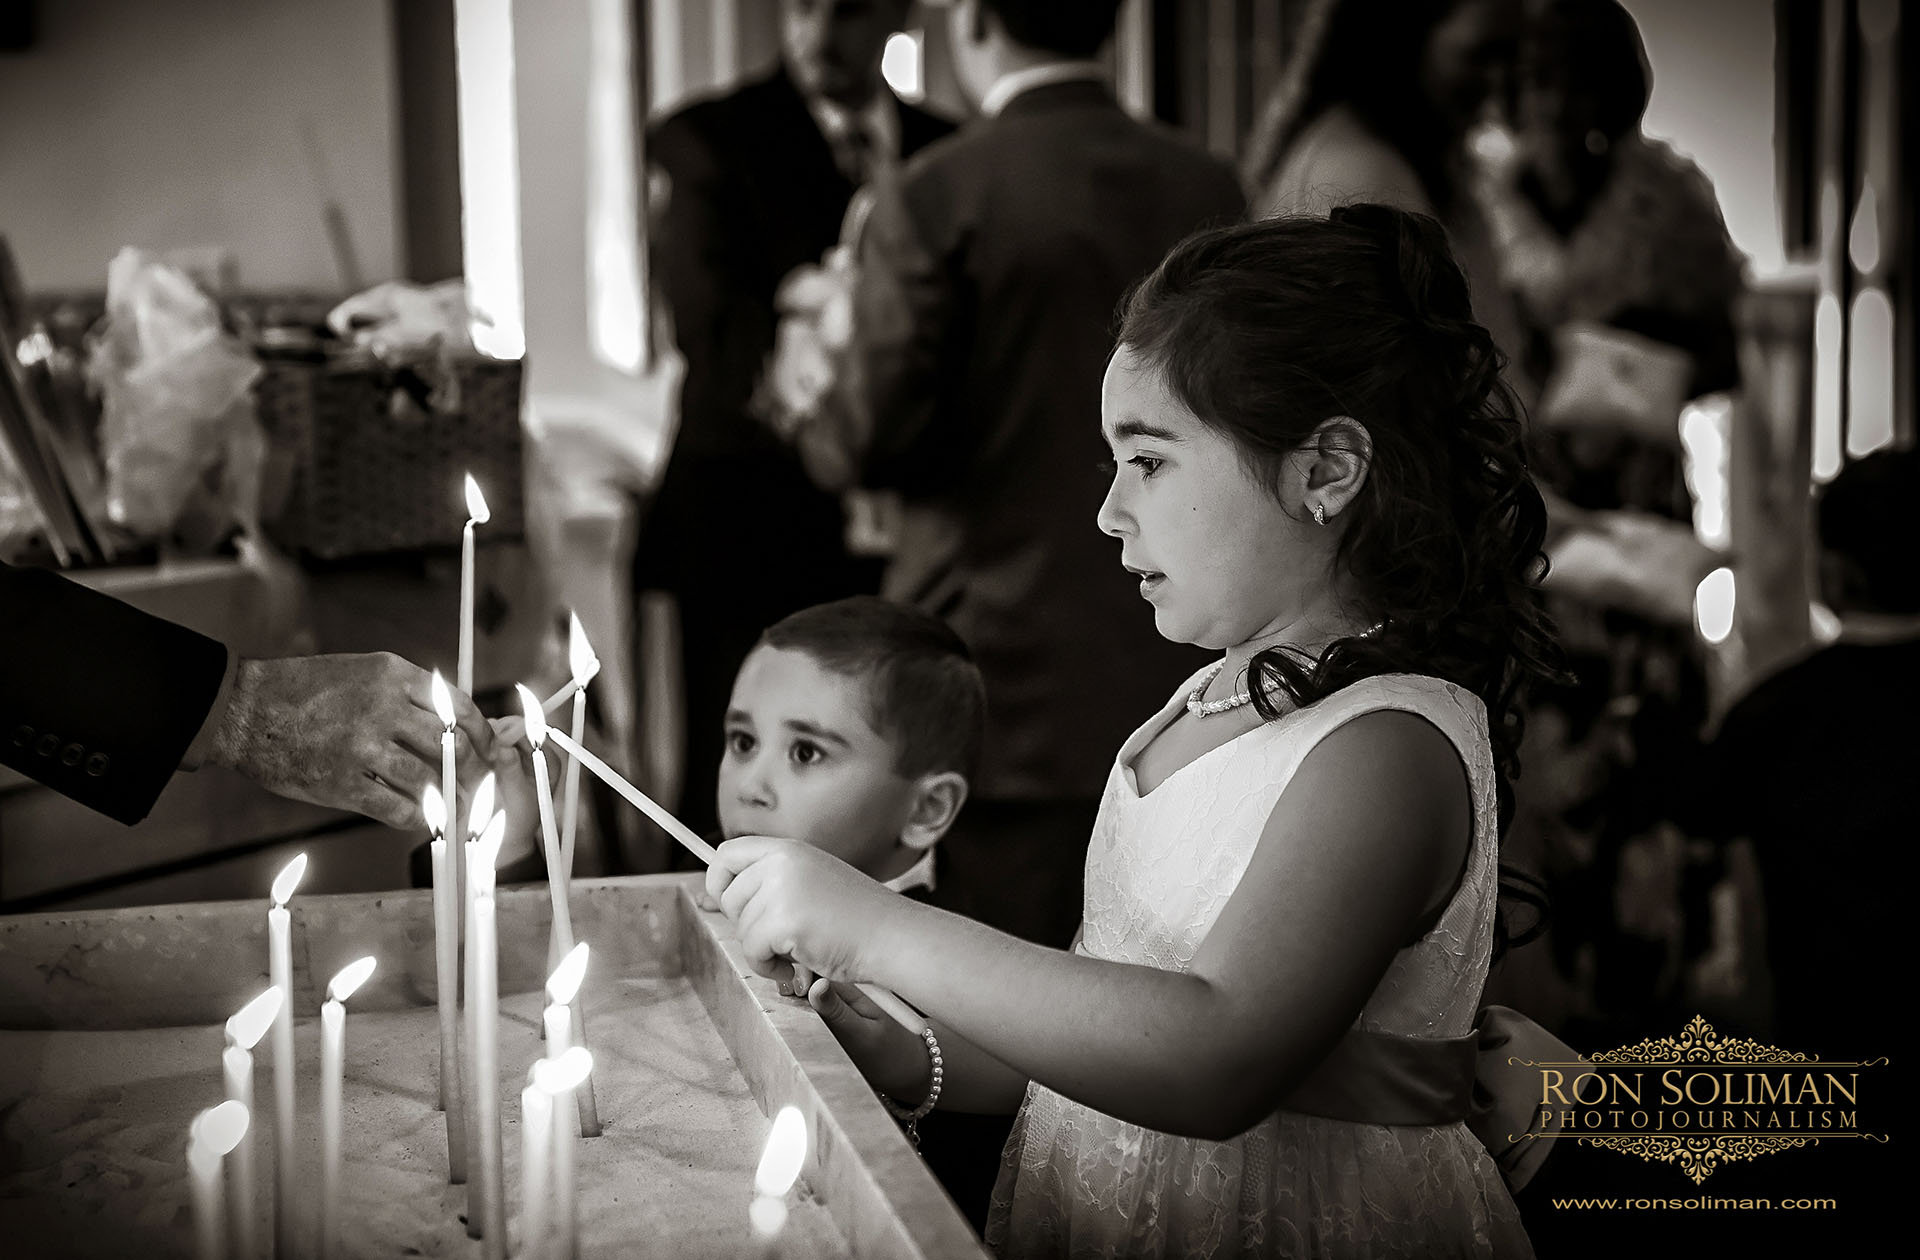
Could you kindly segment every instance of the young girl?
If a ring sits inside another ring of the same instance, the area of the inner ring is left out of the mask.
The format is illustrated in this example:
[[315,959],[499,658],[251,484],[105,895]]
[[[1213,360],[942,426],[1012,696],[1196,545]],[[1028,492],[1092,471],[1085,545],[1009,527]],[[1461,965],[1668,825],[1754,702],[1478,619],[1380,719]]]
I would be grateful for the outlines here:
[[[805,988],[877,1088],[906,1106],[1020,1111],[1000,1174],[987,1240],[1005,1256],[1529,1256],[1530,1246],[1497,1168],[1466,1128],[1473,1025],[1496,936],[1497,848],[1518,733],[1517,693],[1552,650],[1531,598],[1545,522],[1488,335],[1472,321],[1465,282],[1431,218],[1360,205],[1323,220],[1279,219],[1205,233],[1181,244],[1132,296],[1104,385],[1102,427],[1118,466],[1097,524],[1116,539],[1163,636],[1222,652],[1119,749],[1088,850],[1082,935],[1071,953],[1048,950],[895,896],[814,848],[757,836],[727,843],[708,879],[758,967]],[[851,979],[884,984],[931,1016],[942,1067],[929,1071],[930,1046],[847,1002]]]

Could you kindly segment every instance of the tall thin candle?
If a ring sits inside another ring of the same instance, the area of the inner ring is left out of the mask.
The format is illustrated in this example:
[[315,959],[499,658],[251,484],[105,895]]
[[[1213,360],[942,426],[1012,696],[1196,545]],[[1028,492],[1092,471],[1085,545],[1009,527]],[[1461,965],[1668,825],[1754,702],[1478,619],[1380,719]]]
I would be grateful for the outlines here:
[[521,1247],[518,1254],[523,1257],[538,1257],[547,1240],[551,1217],[550,1157],[553,1143],[554,1099],[534,1081],[534,1071],[529,1069],[528,1083],[521,1093],[522,1184]]
[[555,954],[563,954],[574,946],[569,904],[569,874],[564,867],[554,818],[549,776],[543,749],[549,734],[549,728],[540,704],[532,692],[523,685],[517,685],[526,719],[526,735],[532,751],[532,762],[550,893]]
[[250,1114],[245,1106],[232,1099],[198,1113],[189,1130],[188,1163],[194,1206],[197,1260],[227,1260],[226,1223],[220,1175],[224,1158],[245,1135],[250,1125]]
[[[478,1059],[478,994],[481,977],[478,972],[479,943],[473,929],[474,902],[478,893],[473,866],[476,845],[494,819],[495,777],[490,772],[475,791],[470,808],[467,826],[468,841],[461,847],[465,854],[463,865],[468,877],[464,895],[463,917],[466,924],[465,940],[463,1085],[466,1093],[465,1122],[467,1147],[473,1160],[478,1161],[482,1136],[478,1106],[488,1079],[481,1075]],[[469,1180],[468,1236],[480,1239],[484,1225],[483,1207],[488,1189],[483,1178]]]
[[466,1111],[461,1074],[458,1012],[459,947],[457,937],[459,914],[448,859],[448,843],[445,839],[447,808],[439,790],[430,784],[423,792],[422,811],[432,834],[430,849],[432,864],[435,943],[436,1000],[439,1028],[441,1110],[445,1112],[449,1184],[464,1184],[466,1177]]
[[[285,991],[275,984],[261,993],[225,1023],[226,1046],[222,1058],[224,1082],[228,1099],[243,1105],[250,1117],[255,1107],[253,1050],[283,1007]],[[232,1152],[227,1163],[230,1194],[228,1200],[230,1229],[234,1252],[245,1260],[257,1260],[259,1249],[254,1136],[250,1125]]]
[[[599,665],[577,615],[570,612],[569,633],[569,663],[571,676],[582,681],[573,698],[571,733],[574,742],[584,741],[586,716],[586,682],[597,673]],[[573,870],[579,807],[580,766],[576,760],[568,758],[563,774],[562,803],[560,816],[562,865],[570,879]]]
[[[432,676],[430,691],[434,708],[444,728],[441,739],[442,771],[442,793],[449,817],[457,811],[458,789],[455,755],[455,734],[456,714],[451,693],[437,669]],[[456,994],[458,990],[458,943],[463,938],[466,903],[465,846],[454,838],[449,845],[447,855],[450,868],[453,899],[453,934],[456,945]]]
[[457,686],[468,695],[473,694],[474,648],[475,562],[474,553],[476,528],[490,520],[490,511],[476,480],[469,474],[465,476],[464,489],[469,518],[463,529],[460,598],[460,617],[457,668]]
[[345,1002],[364,982],[376,967],[376,959],[368,955],[342,969],[332,978],[321,1012],[322,1047],[320,1116],[322,1129],[321,1214],[318,1245],[319,1260],[330,1260],[338,1239],[339,1225],[345,1029]]
[[285,1260],[293,1256],[296,1242],[294,1211],[296,1176],[294,1135],[295,1117],[295,1053],[291,1011],[292,995],[290,912],[286,906],[307,869],[307,858],[304,852],[297,855],[279,872],[272,884],[269,916],[270,983],[287,996],[274,1016],[272,1029],[275,1101],[275,1254]]
[[486,1260],[504,1260],[506,1253],[505,1201],[502,1140],[499,1111],[497,940],[495,932],[494,866],[505,831],[505,812],[495,814],[470,854],[473,897],[470,943],[472,954],[472,1002],[474,1037],[474,1109],[478,1147],[479,1181],[483,1191],[479,1205],[480,1235]]
[[554,1245],[547,1260],[578,1260],[578,1214],[574,1175],[576,1142],[572,1117],[573,1108],[563,1096],[569,1093],[591,1074],[592,1054],[583,1047],[573,1047],[557,1060],[539,1060],[534,1067],[536,1085],[553,1096],[552,1124],[554,1145],[551,1171],[553,1190],[552,1211]]

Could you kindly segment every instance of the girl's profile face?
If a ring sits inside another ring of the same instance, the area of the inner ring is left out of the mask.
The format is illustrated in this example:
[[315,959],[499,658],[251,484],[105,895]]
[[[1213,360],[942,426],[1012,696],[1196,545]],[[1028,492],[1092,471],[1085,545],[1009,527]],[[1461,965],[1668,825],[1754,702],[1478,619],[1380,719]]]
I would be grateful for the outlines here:
[[1302,608],[1309,585],[1326,580],[1327,542],[1308,533],[1321,527],[1289,516],[1275,497],[1248,474],[1233,443],[1203,423],[1168,391],[1161,373],[1121,346],[1110,361],[1102,387],[1102,429],[1115,461],[1114,479],[1096,520],[1101,530],[1121,540],[1121,563],[1140,578],[1141,595],[1154,607],[1156,626],[1163,637],[1215,649],[1231,648],[1284,624]]

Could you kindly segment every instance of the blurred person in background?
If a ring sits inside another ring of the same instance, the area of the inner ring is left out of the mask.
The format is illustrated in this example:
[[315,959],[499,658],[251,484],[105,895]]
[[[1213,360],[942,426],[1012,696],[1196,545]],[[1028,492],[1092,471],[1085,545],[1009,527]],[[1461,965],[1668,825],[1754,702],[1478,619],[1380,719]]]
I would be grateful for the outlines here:
[[1794,1049],[1817,1047],[1825,1058],[1844,1059],[1882,1053],[1884,982],[1875,964],[1901,954],[1893,863],[1920,833],[1920,804],[1910,787],[1920,752],[1920,562],[1920,451],[1881,451],[1850,463],[1823,492],[1818,507],[1822,599],[1840,617],[1839,639],[1758,683],[1730,709],[1706,752],[1693,803],[1696,830],[1723,842],[1750,841],[1759,871],[1765,917],[1766,965],[1772,976],[1772,1027],[1759,1031]]
[[814,487],[794,455],[752,413],[751,400],[774,345],[776,289],[796,266],[816,261],[838,237],[853,193],[881,170],[951,131],[953,124],[895,98],[878,71],[886,39],[904,23],[909,0],[779,0],[782,61],[770,74],[683,107],[653,127],[647,141],[651,185],[665,205],[656,205],[652,255],[676,343],[686,362],[678,429],[654,500],[643,508],[635,560],[635,588],[668,591],[678,602],[685,685],[681,719],[686,761],[678,811],[698,833],[715,829],[715,785],[724,739],[721,721],[735,674],[764,627],[805,606],[878,589],[881,562],[849,553],[842,499]]
[[947,619],[972,650],[988,686],[987,749],[970,804],[942,848],[934,904],[1053,948],[1068,946],[1081,917],[1083,863],[1113,747],[1206,657],[1160,638],[1134,578],[1114,565],[1114,545],[1094,523],[1107,486],[1100,426],[1101,387],[1121,296],[1179,240],[1200,227],[1241,218],[1245,204],[1232,171],[1163,130],[1131,119],[1116,101],[1097,56],[1114,31],[1120,0],[960,0],[947,9],[956,76],[981,117],[910,163],[876,200],[856,250],[852,337],[831,405],[793,435],[822,483],[897,490],[908,521],[882,591]]
[[[1686,913],[1680,901],[1691,849],[1674,820],[1706,715],[1706,679],[1691,620],[1693,588],[1722,559],[1695,539],[1681,461],[1677,418],[1687,399],[1739,385],[1732,307],[1742,283],[1743,259],[1730,241],[1711,186],[1698,167],[1639,131],[1652,83],[1638,29],[1616,0],[1529,0],[1519,44],[1511,129],[1491,126],[1472,137],[1466,189],[1491,232],[1496,278],[1516,321],[1508,376],[1533,413],[1533,465],[1551,504],[1549,603],[1579,682],[1568,692],[1538,698],[1568,720],[1544,727],[1565,737],[1529,748],[1529,773],[1518,792],[1554,796],[1559,828],[1515,835],[1514,860],[1554,870],[1554,944],[1561,969],[1576,980],[1599,1026],[1574,1034],[1605,1039],[1643,1026],[1677,996]],[[1590,789],[1569,800],[1572,781]]]

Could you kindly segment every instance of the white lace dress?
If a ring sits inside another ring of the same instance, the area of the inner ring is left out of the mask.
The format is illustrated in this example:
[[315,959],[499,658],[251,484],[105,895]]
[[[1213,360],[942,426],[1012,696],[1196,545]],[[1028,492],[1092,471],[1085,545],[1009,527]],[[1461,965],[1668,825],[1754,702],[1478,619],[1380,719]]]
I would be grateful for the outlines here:
[[[1030,1085],[1005,1153],[989,1220],[987,1240],[1002,1257],[1345,1257],[1532,1256],[1517,1210],[1493,1161],[1464,1125],[1387,1127],[1277,1112],[1236,1138],[1221,1143],[1175,1136],[1127,1124],[1035,1084]],[[1331,731],[1369,710],[1396,709],[1417,713],[1451,738],[1469,772],[1475,827],[1463,880],[1431,932],[1398,953],[1358,1018],[1358,1027],[1400,1034],[1458,1038],[1472,1029],[1490,957],[1497,876],[1495,780],[1484,709],[1476,696],[1439,679],[1414,675],[1372,677],[1238,737],[1177,770],[1143,799],[1136,790],[1130,763],[1149,739],[1174,716],[1198,675],[1124,744],[1109,777],[1089,848],[1081,952],[1090,956],[1185,971],[1249,863],[1268,817],[1304,756]]]

